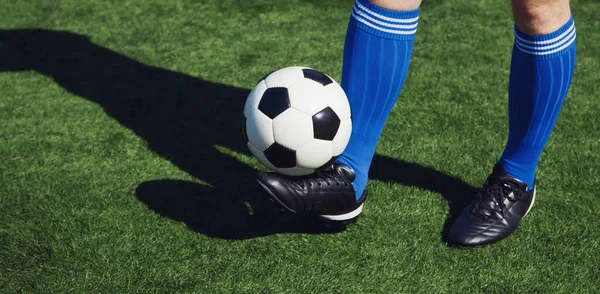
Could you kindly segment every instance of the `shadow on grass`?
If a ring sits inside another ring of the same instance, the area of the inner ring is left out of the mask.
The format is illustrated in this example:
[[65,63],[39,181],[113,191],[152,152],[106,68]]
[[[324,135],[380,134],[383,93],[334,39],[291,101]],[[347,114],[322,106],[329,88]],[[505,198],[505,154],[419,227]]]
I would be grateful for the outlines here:
[[[229,239],[243,239],[285,232],[306,233],[319,233],[338,232],[337,228],[324,228],[314,221],[278,211],[261,193],[254,181],[255,171],[245,164],[217,150],[215,146],[223,146],[234,151],[248,154],[242,134],[241,121],[243,104],[250,90],[210,82],[172,71],[146,65],[118,53],[94,44],[85,36],[63,31],[33,29],[29,30],[0,30],[0,72],[34,70],[53,79],[68,91],[102,106],[107,114],[145,140],[151,150],[170,161],[184,171],[211,185],[206,186],[190,182],[165,179],[141,183],[136,190],[137,198],[157,213],[184,223],[193,230],[210,236]],[[449,201],[452,215],[461,210],[465,203],[465,195],[471,195],[474,189],[459,179],[419,165],[377,155],[372,170],[372,177],[437,192]]]

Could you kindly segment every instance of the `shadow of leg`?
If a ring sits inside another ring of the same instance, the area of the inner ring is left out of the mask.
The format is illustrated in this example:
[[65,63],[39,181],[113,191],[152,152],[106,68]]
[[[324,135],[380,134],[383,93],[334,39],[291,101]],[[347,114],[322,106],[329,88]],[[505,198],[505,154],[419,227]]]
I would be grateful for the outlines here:
[[370,175],[372,179],[396,182],[402,185],[416,187],[438,193],[448,202],[450,209],[449,214],[442,229],[442,240],[446,242],[446,236],[451,225],[459,215],[470,202],[478,189],[457,178],[443,173],[434,169],[417,164],[403,161],[384,156],[376,155],[371,166]]
[[[137,197],[157,213],[186,223],[191,229],[211,236],[232,239],[241,239],[283,232],[314,233],[327,233],[337,231],[322,227],[309,218],[269,213],[270,202],[263,204],[265,199],[254,183],[255,172],[248,166],[218,151],[215,146],[223,146],[231,150],[248,154],[241,135],[241,112],[249,90],[210,82],[183,74],[143,64],[123,55],[92,43],[88,37],[69,32],[38,29],[0,30],[0,72],[34,70],[49,77],[66,90],[103,107],[104,111],[123,126],[130,129],[147,142],[150,149],[170,161],[182,170],[214,187],[212,188],[184,181],[160,180],[140,184],[136,192]],[[376,156],[371,173],[372,178],[421,188],[439,193],[450,203],[450,214],[445,229],[468,202],[475,189],[459,179],[420,165],[380,156]]]

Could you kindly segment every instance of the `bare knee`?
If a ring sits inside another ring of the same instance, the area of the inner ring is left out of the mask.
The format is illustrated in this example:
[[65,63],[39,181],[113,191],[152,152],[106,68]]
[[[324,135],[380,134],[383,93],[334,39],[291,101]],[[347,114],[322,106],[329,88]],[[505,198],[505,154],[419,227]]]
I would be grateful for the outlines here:
[[422,0],[369,0],[372,4],[376,5],[376,6],[391,10],[404,11],[413,10],[419,7],[421,3]]
[[569,4],[569,0],[512,0],[513,13],[516,26],[525,33],[531,35],[539,35],[551,33],[559,28],[565,23],[567,22],[571,14]]

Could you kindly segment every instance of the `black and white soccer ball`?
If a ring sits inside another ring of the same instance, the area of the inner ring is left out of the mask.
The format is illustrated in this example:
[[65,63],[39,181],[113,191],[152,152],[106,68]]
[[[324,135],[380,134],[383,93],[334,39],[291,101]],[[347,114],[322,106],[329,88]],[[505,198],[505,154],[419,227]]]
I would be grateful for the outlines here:
[[332,164],[346,147],[350,138],[352,127],[350,106],[345,93],[338,83],[328,76],[311,68],[301,67],[287,67],[271,73],[258,82],[247,98],[244,109],[244,128],[249,149],[260,162],[269,168],[285,175],[294,176],[308,175],[321,168]]

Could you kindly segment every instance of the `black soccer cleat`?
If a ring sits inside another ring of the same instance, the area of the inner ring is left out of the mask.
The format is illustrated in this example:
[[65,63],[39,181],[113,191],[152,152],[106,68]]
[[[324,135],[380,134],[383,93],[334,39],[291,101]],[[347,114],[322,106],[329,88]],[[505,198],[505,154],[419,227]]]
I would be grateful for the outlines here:
[[267,192],[271,198],[292,213],[315,215],[329,223],[345,225],[355,221],[360,216],[367,194],[366,190],[357,201],[352,183],[355,178],[355,174],[351,168],[334,162],[334,164],[307,177],[287,177],[274,173],[259,173],[258,182]]
[[515,231],[523,217],[525,217],[532,207],[535,199],[535,187],[527,193],[527,185],[509,176],[501,165],[496,164],[491,175],[487,179],[485,183],[472,202],[465,209],[452,226],[447,236],[448,244],[455,246],[481,246],[497,242],[505,238]]

